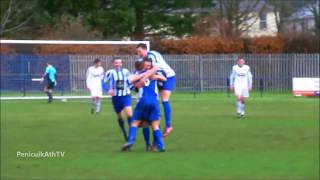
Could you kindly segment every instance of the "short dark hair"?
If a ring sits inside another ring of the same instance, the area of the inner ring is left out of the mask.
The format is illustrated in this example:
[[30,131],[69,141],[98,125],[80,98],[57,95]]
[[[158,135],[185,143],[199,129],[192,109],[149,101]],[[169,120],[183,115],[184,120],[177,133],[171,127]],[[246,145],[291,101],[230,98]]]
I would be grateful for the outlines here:
[[244,57],[243,56],[239,56],[237,60],[244,59]]
[[147,49],[147,45],[143,43],[139,43],[136,47],[137,48]]
[[113,58],[113,62],[118,59],[123,60],[118,56],[117,56]]
[[143,70],[143,62],[141,61],[136,61],[134,65],[136,70],[139,71]]
[[152,64],[152,59],[147,57],[145,57],[144,59],[143,57],[143,62],[151,62]]
[[102,61],[98,58],[97,57],[94,61],[94,64],[96,64]]

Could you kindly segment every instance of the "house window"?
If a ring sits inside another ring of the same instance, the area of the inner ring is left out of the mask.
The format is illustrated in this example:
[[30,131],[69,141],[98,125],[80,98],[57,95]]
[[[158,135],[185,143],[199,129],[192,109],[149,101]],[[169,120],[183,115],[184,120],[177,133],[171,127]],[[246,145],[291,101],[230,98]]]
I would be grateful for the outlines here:
[[260,29],[266,29],[267,27],[267,22],[266,13],[265,15],[264,13],[260,15]]

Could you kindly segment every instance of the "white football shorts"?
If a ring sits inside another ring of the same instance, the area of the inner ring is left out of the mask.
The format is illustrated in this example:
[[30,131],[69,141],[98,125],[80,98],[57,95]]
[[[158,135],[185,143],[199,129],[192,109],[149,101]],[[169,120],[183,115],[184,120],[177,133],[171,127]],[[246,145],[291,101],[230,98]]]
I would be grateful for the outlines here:
[[246,98],[249,97],[249,89],[246,87],[240,87],[242,86],[238,87],[236,86],[234,90],[236,96],[241,96]]
[[101,86],[92,86],[91,85],[90,90],[91,97],[102,97],[102,95],[103,91]]

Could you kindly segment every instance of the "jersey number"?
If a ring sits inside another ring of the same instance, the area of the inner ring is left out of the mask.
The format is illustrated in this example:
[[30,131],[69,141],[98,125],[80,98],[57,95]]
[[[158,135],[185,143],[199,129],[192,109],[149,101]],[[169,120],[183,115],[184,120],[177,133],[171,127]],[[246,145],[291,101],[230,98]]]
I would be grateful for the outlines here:
[[145,82],[145,86],[149,86],[150,84],[150,80],[148,78]]

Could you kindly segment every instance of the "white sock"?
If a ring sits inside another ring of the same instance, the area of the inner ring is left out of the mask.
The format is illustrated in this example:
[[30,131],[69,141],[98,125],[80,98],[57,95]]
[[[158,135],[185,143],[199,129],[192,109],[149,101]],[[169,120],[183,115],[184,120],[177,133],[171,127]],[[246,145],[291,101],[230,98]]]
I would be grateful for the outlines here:
[[101,104],[100,100],[97,100],[96,103],[96,112],[100,112],[100,108]]
[[241,113],[241,103],[242,105],[241,101],[236,101],[236,103],[237,113]]
[[245,112],[245,103],[241,103],[241,113],[244,114]]

